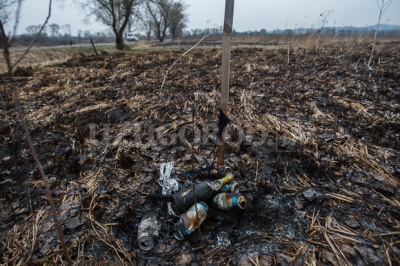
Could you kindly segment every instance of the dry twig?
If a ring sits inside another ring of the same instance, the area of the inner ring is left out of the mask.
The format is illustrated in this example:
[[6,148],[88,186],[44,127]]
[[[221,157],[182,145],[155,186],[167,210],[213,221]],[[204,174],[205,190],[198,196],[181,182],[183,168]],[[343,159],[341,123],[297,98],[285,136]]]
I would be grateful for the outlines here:
[[[0,19],[1,40],[2,40],[4,56],[7,66],[8,70],[8,74],[11,84],[13,93],[13,97],[18,111],[19,118],[21,122],[25,135],[27,141],[33,158],[36,163],[39,172],[43,181],[46,191],[47,197],[49,201],[59,237],[68,265],[72,265],[72,262],[69,256],[60,224],[57,217],[57,213],[49,185],[48,180],[44,173],[42,165],[39,160],[28,129],[20,102],[16,85],[14,80],[13,73],[14,68],[26,55],[35,43],[46,25],[51,15],[52,0],[49,0],[48,17],[47,15],[46,19],[38,33],[34,39],[18,60],[14,63],[13,65],[11,61],[9,47],[10,49],[11,42],[6,34],[2,21]],[[19,1],[19,10],[22,1]],[[17,18],[16,25],[17,23],[19,18]]]

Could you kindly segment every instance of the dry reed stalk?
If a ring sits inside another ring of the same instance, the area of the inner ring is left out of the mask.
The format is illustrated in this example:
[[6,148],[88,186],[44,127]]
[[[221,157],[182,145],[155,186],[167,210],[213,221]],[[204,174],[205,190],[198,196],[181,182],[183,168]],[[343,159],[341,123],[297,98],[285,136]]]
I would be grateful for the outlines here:
[[374,145],[369,145],[368,148],[370,152],[375,154],[379,156],[385,160],[395,157],[395,150],[391,148],[382,147]]
[[303,175],[297,175],[297,184],[302,188],[315,187],[316,185],[311,178],[310,178],[305,174],[301,174]]
[[372,117],[373,115],[369,113],[368,112],[368,111],[361,103],[353,101],[349,99],[344,99],[338,96],[333,96],[332,98],[334,102],[346,108],[351,109],[357,112],[357,115],[362,114],[367,117]]
[[390,204],[391,205],[395,207],[400,207],[400,201],[398,200],[394,197],[389,198],[378,192],[374,189],[373,191],[381,196],[383,200]]
[[41,208],[36,214],[34,218],[32,214],[24,219],[27,221],[33,219],[31,228],[27,222],[23,227],[15,225],[2,241],[2,245],[6,248],[2,255],[2,259],[5,264],[3,265],[26,265],[30,264],[32,256],[34,255],[35,247],[37,243],[38,232],[40,228],[44,213],[46,212],[44,208]]
[[255,261],[249,256],[247,257],[254,266],[259,266],[258,255],[255,255],[256,261]]
[[347,142],[343,144],[338,144],[336,143],[332,145],[336,153],[340,156],[347,156],[347,154],[353,154],[355,157],[355,161],[353,167],[361,169],[367,173],[371,174],[377,178],[383,178],[381,179],[394,188],[398,188],[400,185],[400,181],[396,177],[391,174],[389,170],[368,153],[366,146],[361,144],[357,144],[353,142]]
[[386,257],[388,261],[389,266],[392,266],[392,264],[389,253],[389,247],[386,247],[385,243],[383,246],[384,248]]
[[[326,222],[325,226],[328,232],[329,231],[331,233],[335,233],[342,237],[347,237],[346,235],[354,236],[359,237],[361,236],[360,233],[339,223],[336,219],[331,216],[329,216],[326,218]],[[356,242],[360,242],[360,241],[353,239],[352,240]]]
[[349,203],[353,203],[356,201],[353,198],[339,194],[335,193],[326,193],[326,195],[336,199],[342,201]]
[[314,101],[309,104],[310,109],[313,111],[313,118],[319,120],[317,119],[321,118],[325,120],[332,121],[334,120],[332,116],[324,113],[319,110],[315,102]]
[[94,195],[96,191],[99,187],[101,182],[106,179],[107,179],[105,175],[104,174],[106,171],[107,170],[103,167],[102,166],[99,170],[95,171],[91,171],[83,174],[84,175],[82,179],[81,180],[87,187],[89,193],[93,195]]
[[[98,239],[113,250],[119,261],[122,265],[125,264],[125,260],[129,261],[130,265],[136,265],[136,263],[130,259],[130,254],[126,250],[121,241],[115,237],[112,233],[110,234],[106,226],[100,223],[93,217],[92,212],[94,208],[95,204],[94,204],[97,194],[94,194],[91,201],[89,208],[89,213],[84,215],[90,222],[92,228]],[[99,233],[99,229],[103,232]],[[122,258],[120,254],[124,255]]]
[[392,232],[384,233],[373,235],[373,237],[378,237],[387,236],[400,235],[400,231],[396,231],[398,232]]
[[344,266],[351,266],[351,265],[347,260],[345,256],[341,250],[333,240],[329,234],[325,231],[324,230],[323,235],[326,241],[329,245],[331,249],[335,255],[339,264],[339,265]]
[[37,212],[32,228],[32,241],[31,239],[32,244],[31,251],[29,256],[25,262],[27,264],[29,263],[33,254],[36,243],[38,231],[39,229],[41,220],[45,211],[43,207]]
[[291,247],[296,251],[294,252],[296,253],[292,254],[292,261],[294,261],[300,256],[303,254],[307,253],[308,252],[308,248],[306,246],[300,245],[296,243],[292,243]]
[[224,247],[220,245],[221,246],[218,246],[215,248],[209,251],[204,254],[205,256],[211,259],[213,255],[219,251]]
[[315,248],[313,248],[312,253],[311,259],[311,263],[306,262],[306,265],[309,266],[315,266],[317,265],[317,261],[315,252]]
[[343,239],[360,244],[364,244],[364,242],[358,239],[363,236],[358,232],[343,225],[336,221],[336,219],[331,216],[324,218],[325,222],[325,226],[321,226],[318,221],[321,218],[318,218],[318,213],[315,215],[315,211],[311,217],[310,216],[311,222],[309,228],[306,232],[312,237],[317,237],[322,236],[325,243],[318,242],[311,239],[307,239],[308,242],[322,246],[329,247],[335,255],[339,265],[347,266],[351,264],[335,241],[333,236],[334,234],[336,239],[338,237],[343,240]]
[[279,119],[272,115],[267,113],[262,115],[260,119],[262,124],[267,131],[278,135],[285,134],[289,139],[294,141],[300,145],[304,146],[313,142],[311,137],[309,133],[305,132],[299,123],[293,122],[292,123],[280,121]]

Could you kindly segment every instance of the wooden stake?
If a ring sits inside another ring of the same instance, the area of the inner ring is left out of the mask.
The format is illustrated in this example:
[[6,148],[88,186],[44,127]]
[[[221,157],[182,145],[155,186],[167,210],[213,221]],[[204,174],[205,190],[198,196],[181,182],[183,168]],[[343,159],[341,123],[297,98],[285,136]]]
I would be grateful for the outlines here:
[[92,47],[96,55],[97,57],[98,55],[98,53],[94,43],[92,39],[90,37],[90,41],[92,45]]
[[[221,75],[221,92],[220,107],[223,112],[228,115],[229,86],[230,69],[231,47],[231,35],[233,27],[234,0],[226,0],[225,7],[225,12],[223,34],[222,62]],[[217,165],[222,166],[224,165],[224,157],[225,143],[223,138],[221,136],[221,139],[218,150],[217,159]]]

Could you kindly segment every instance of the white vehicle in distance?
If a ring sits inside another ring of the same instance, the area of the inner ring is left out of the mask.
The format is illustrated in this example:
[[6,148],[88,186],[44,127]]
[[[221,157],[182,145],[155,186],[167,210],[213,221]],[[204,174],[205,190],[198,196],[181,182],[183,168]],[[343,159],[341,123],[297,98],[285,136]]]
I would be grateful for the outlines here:
[[129,42],[133,42],[138,40],[135,38],[134,32],[128,32],[127,35],[127,41]]

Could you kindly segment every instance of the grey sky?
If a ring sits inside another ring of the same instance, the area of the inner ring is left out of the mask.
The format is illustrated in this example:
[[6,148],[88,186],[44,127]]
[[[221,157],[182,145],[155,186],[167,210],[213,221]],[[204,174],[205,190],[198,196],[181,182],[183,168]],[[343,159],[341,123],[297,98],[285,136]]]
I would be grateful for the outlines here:
[[[294,29],[300,27],[317,27],[319,24],[320,14],[328,11],[332,11],[328,19],[328,26],[363,26],[376,24],[378,16],[378,9],[375,0],[278,0],[273,1],[263,0],[235,0],[234,28],[238,31],[257,30],[264,28],[268,30],[290,28]],[[187,11],[189,15],[189,29],[221,26],[223,22],[225,0],[182,0],[190,6]],[[53,5],[52,16],[49,23],[56,23],[62,25],[67,24],[71,24],[72,32],[75,36],[78,30],[102,31],[107,28],[92,19],[91,24],[85,24],[83,20],[86,14],[76,7],[65,5],[63,9],[57,1]],[[24,33],[27,26],[42,24],[47,14],[48,0],[25,0],[22,11],[18,33]],[[395,0],[382,18],[382,23],[400,25],[400,0]]]

